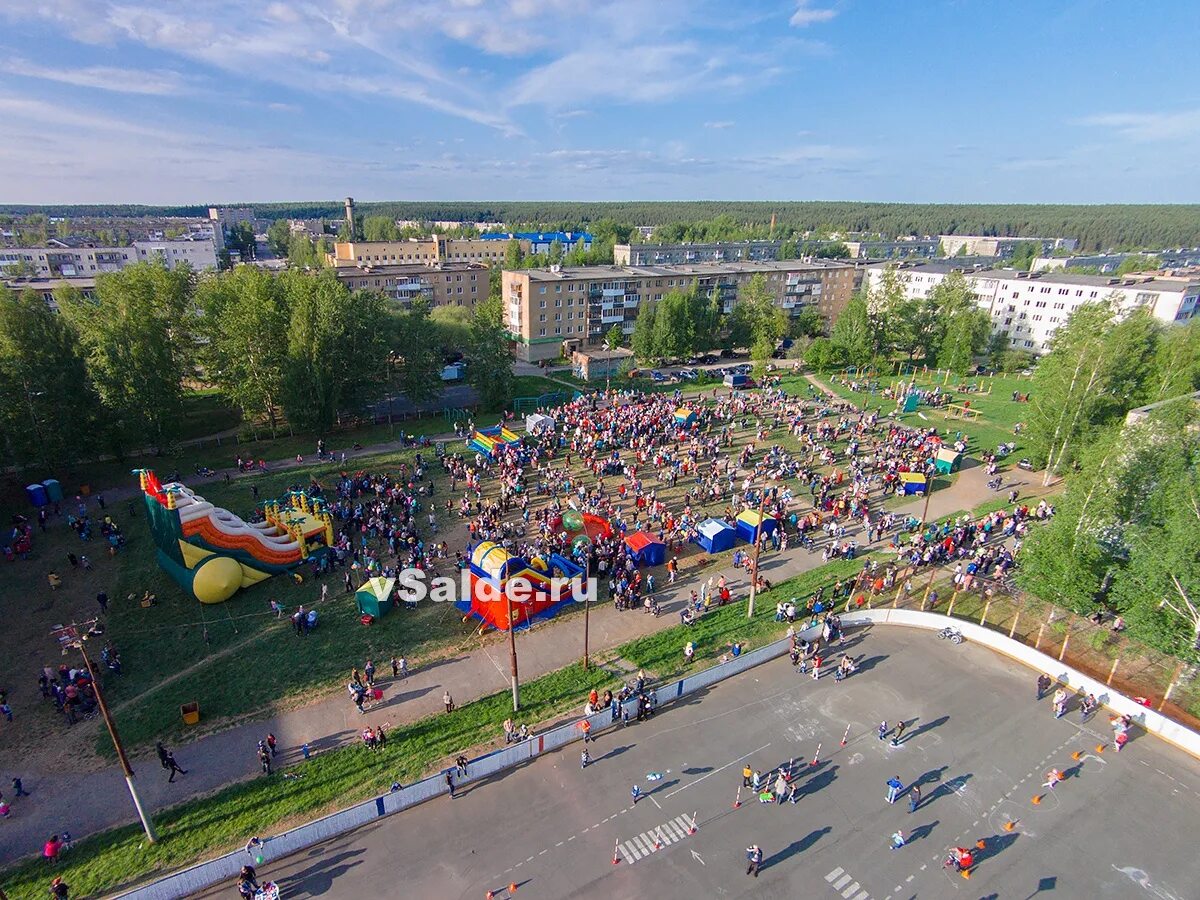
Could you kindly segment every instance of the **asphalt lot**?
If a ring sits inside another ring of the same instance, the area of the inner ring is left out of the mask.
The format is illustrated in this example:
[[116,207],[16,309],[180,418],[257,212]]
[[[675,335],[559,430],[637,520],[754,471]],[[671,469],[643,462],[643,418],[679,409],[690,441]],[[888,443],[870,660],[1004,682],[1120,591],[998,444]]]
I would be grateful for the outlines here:
[[[283,898],[462,898],[507,900],[511,883],[520,898],[611,897],[693,898],[734,896],[898,900],[916,897],[1189,899],[1200,876],[1200,859],[1192,850],[1200,815],[1200,762],[1139,732],[1119,755],[1113,752],[1108,718],[1103,712],[1083,726],[1077,708],[1056,722],[1048,698],[1034,702],[1035,674],[970,643],[953,646],[928,633],[892,626],[849,635],[845,650],[860,661],[860,672],[838,684],[828,671],[817,683],[779,659],[659,711],[653,720],[602,734],[589,746],[594,763],[580,770],[580,743],[521,768],[389,818],[284,860],[268,860],[259,873],[280,883]],[[800,802],[777,807],[742,791],[739,809],[734,804],[744,762],[764,772],[791,764],[798,775]],[[970,881],[941,866],[949,846],[974,846],[977,839],[986,841]],[[922,801],[912,814],[904,797],[888,805],[885,782],[892,777],[921,785]],[[910,723],[899,747],[876,738],[878,724]],[[760,844],[765,858],[758,879],[746,875],[746,847]],[[1067,776],[1052,792],[1040,786],[1051,766]],[[888,838],[902,828],[910,843],[893,853]],[[634,807],[629,794],[635,782],[645,794]],[[231,885],[202,896],[233,896]]]

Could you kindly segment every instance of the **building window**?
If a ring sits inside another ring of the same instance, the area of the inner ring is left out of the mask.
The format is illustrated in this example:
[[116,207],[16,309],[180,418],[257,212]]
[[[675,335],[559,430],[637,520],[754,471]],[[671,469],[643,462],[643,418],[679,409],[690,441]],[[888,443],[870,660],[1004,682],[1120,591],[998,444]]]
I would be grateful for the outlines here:
[[547,290],[545,286],[540,286],[539,289],[539,293],[541,294],[545,294]]
[[546,328],[540,328],[539,331],[539,336],[544,337],[546,336]]

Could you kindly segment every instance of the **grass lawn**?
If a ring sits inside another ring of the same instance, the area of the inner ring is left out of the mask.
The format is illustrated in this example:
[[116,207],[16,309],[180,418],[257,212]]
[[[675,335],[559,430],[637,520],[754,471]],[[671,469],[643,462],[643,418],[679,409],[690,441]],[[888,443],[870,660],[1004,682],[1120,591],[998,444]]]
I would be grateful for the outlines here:
[[568,400],[573,389],[563,382],[574,383],[578,380],[568,375],[555,374],[550,377],[546,377],[534,375],[519,375],[514,377],[513,398],[534,398],[547,394],[559,392],[568,394]]
[[[971,455],[975,455],[984,450],[993,450],[1002,442],[1015,441],[1017,447],[1013,458],[1019,457],[1022,446],[1021,435],[1013,435],[1013,426],[1024,420],[1029,411],[1028,403],[1012,401],[1012,392],[1026,393],[1030,390],[1031,380],[1025,377],[1003,375],[966,378],[951,377],[946,384],[944,378],[916,375],[917,387],[924,389],[939,387],[954,394],[956,404],[969,399],[972,408],[979,410],[981,418],[974,422],[948,418],[946,412],[923,406],[913,413],[903,413],[896,418],[908,426],[936,427],[941,431],[953,435],[960,432],[968,435]],[[818,376],[819,381],[841,397],[866,408],[877,409],[886,414],[895,408],[895,401],[882,396],[882,389],[896,384],[901,378],[880,376],[871,380],[876,391],[855,391],[840,381],[853,380],[852,376],[831,373]],[[803,379],[789,379],[789,389],[794,393],[806,393],[809,382]],[[963,385],[975,386],[983,390],[992,389],[990,394],[955,390]]]
[[203,389],[186,394],[183,403],[183,416],[180,426],[179,440],[203,437],[236,427],[241,421],[240,411],[229,403],[214,389]]

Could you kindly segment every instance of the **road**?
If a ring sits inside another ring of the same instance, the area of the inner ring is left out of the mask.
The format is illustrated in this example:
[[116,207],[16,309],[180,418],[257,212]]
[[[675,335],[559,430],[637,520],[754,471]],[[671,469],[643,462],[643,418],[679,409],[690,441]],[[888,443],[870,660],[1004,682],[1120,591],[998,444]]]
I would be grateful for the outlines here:
[[[1041,892],[1063,897],[1184,899],[1200,877],[1200,860],[1191,852],[1200,796],[1200,763],[1142,733],[1115,755],[1104,713],[1081,727],[1078,709],[1055,721],[1047,699],[1034,703],[1034,674],[978,646],[942,643],[933,634],[891,626],[851,635],[845,650],[860,660],[860,672],[842,683],[797,674],[783,658],[660,711],[653,720],[601,735],[592,746],[593,764],[581,770],[579,743],[494,779],[389,818],[286,859],[266,861],[259,873],[281,882],[285,898],[411,896],[507,900],[511,883],[520,898],[683,898],[740,896],[883,900],[920,897],[1033,897]],[[765,772],[791,764],[799,774],[801,800],[796,805],[763,805],[743,790],[739,809],[733,805],[744,763]],[[972,846],[984,839],[970,882],[941,866],[948,846]],[[923,798],[916,812],[885,802],[885,782],[895,774],[907,786],[920,782]],[[876,738],[877,725],[903,718],[910,724],[899,747]],[[765,858],[758,879],[746,875],[745,849],[759,843]],[[1053,792],[1040,786],[1051,766],[1068,776]],[[889,836],[899,828],[910,838],[906,847],[889,852]],[[636,782],[646,795],[634,806],[629,791]],[[230,886],[201,896],[229,896]],[[1109,739],[1110,749],[1098,754],[1095,745]]]

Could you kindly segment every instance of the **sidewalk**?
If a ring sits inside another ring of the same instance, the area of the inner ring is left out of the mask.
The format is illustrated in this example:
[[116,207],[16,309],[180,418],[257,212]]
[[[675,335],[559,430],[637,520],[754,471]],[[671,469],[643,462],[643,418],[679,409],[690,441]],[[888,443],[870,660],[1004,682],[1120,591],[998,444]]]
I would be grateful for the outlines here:
[[[510,687],[507,643],[492,640],[474,651],[447,655],[412,671],[403,682],[380,678],[385,699],[366,715],[359,715],[343,690],[305,706],[225,730],[174,748],[181,766],[189,771],[170,785],[153,754],[133,760],[141,799],[154,811],[257,775],[256,743],[271,731],[279,741],[278,765],[287,765],[301,760],[300,745],[306,741],[315,754],[354,741],[365,724],[390,723],[393,727],[442,711],[442,693],[448,689],[459,706]],[[0,828],[0,858],[13,859],[35,853],[48,834],[69,830],[76,839],[106,828],[136,821],[119,766],[85,774],[41,771],[33,759],[19,773],[32,796],[15,802],[12,815]],[[639,611],[616,611],[609,602],[594,607],[590,615],[590,641],[592,657],[632,639],[679,623],[677,612],[703,577],[725,575],[736,596],[744,597],[748,586],[745,572],[729,565],[705,567],[695,576],[685,567],[675,586],[656,593],[664,613],[656,618]],[[516,636],[520,680],[528,681],[581,660],[583,649],[583,619],[578,613],[566,619],[552,619]],[[987,490],[982,465],[964,469],[953,485],[930,496],[929,519],[964,510],[995,494]],[[764,552],[760,569],[776,584],[823,564],[821,553],[793,547],[785,554]],[[925,499],[919,498],[894,510],[901,514],[921,514]],[[851,535],[862,532],[856,523],[847,529]]]

